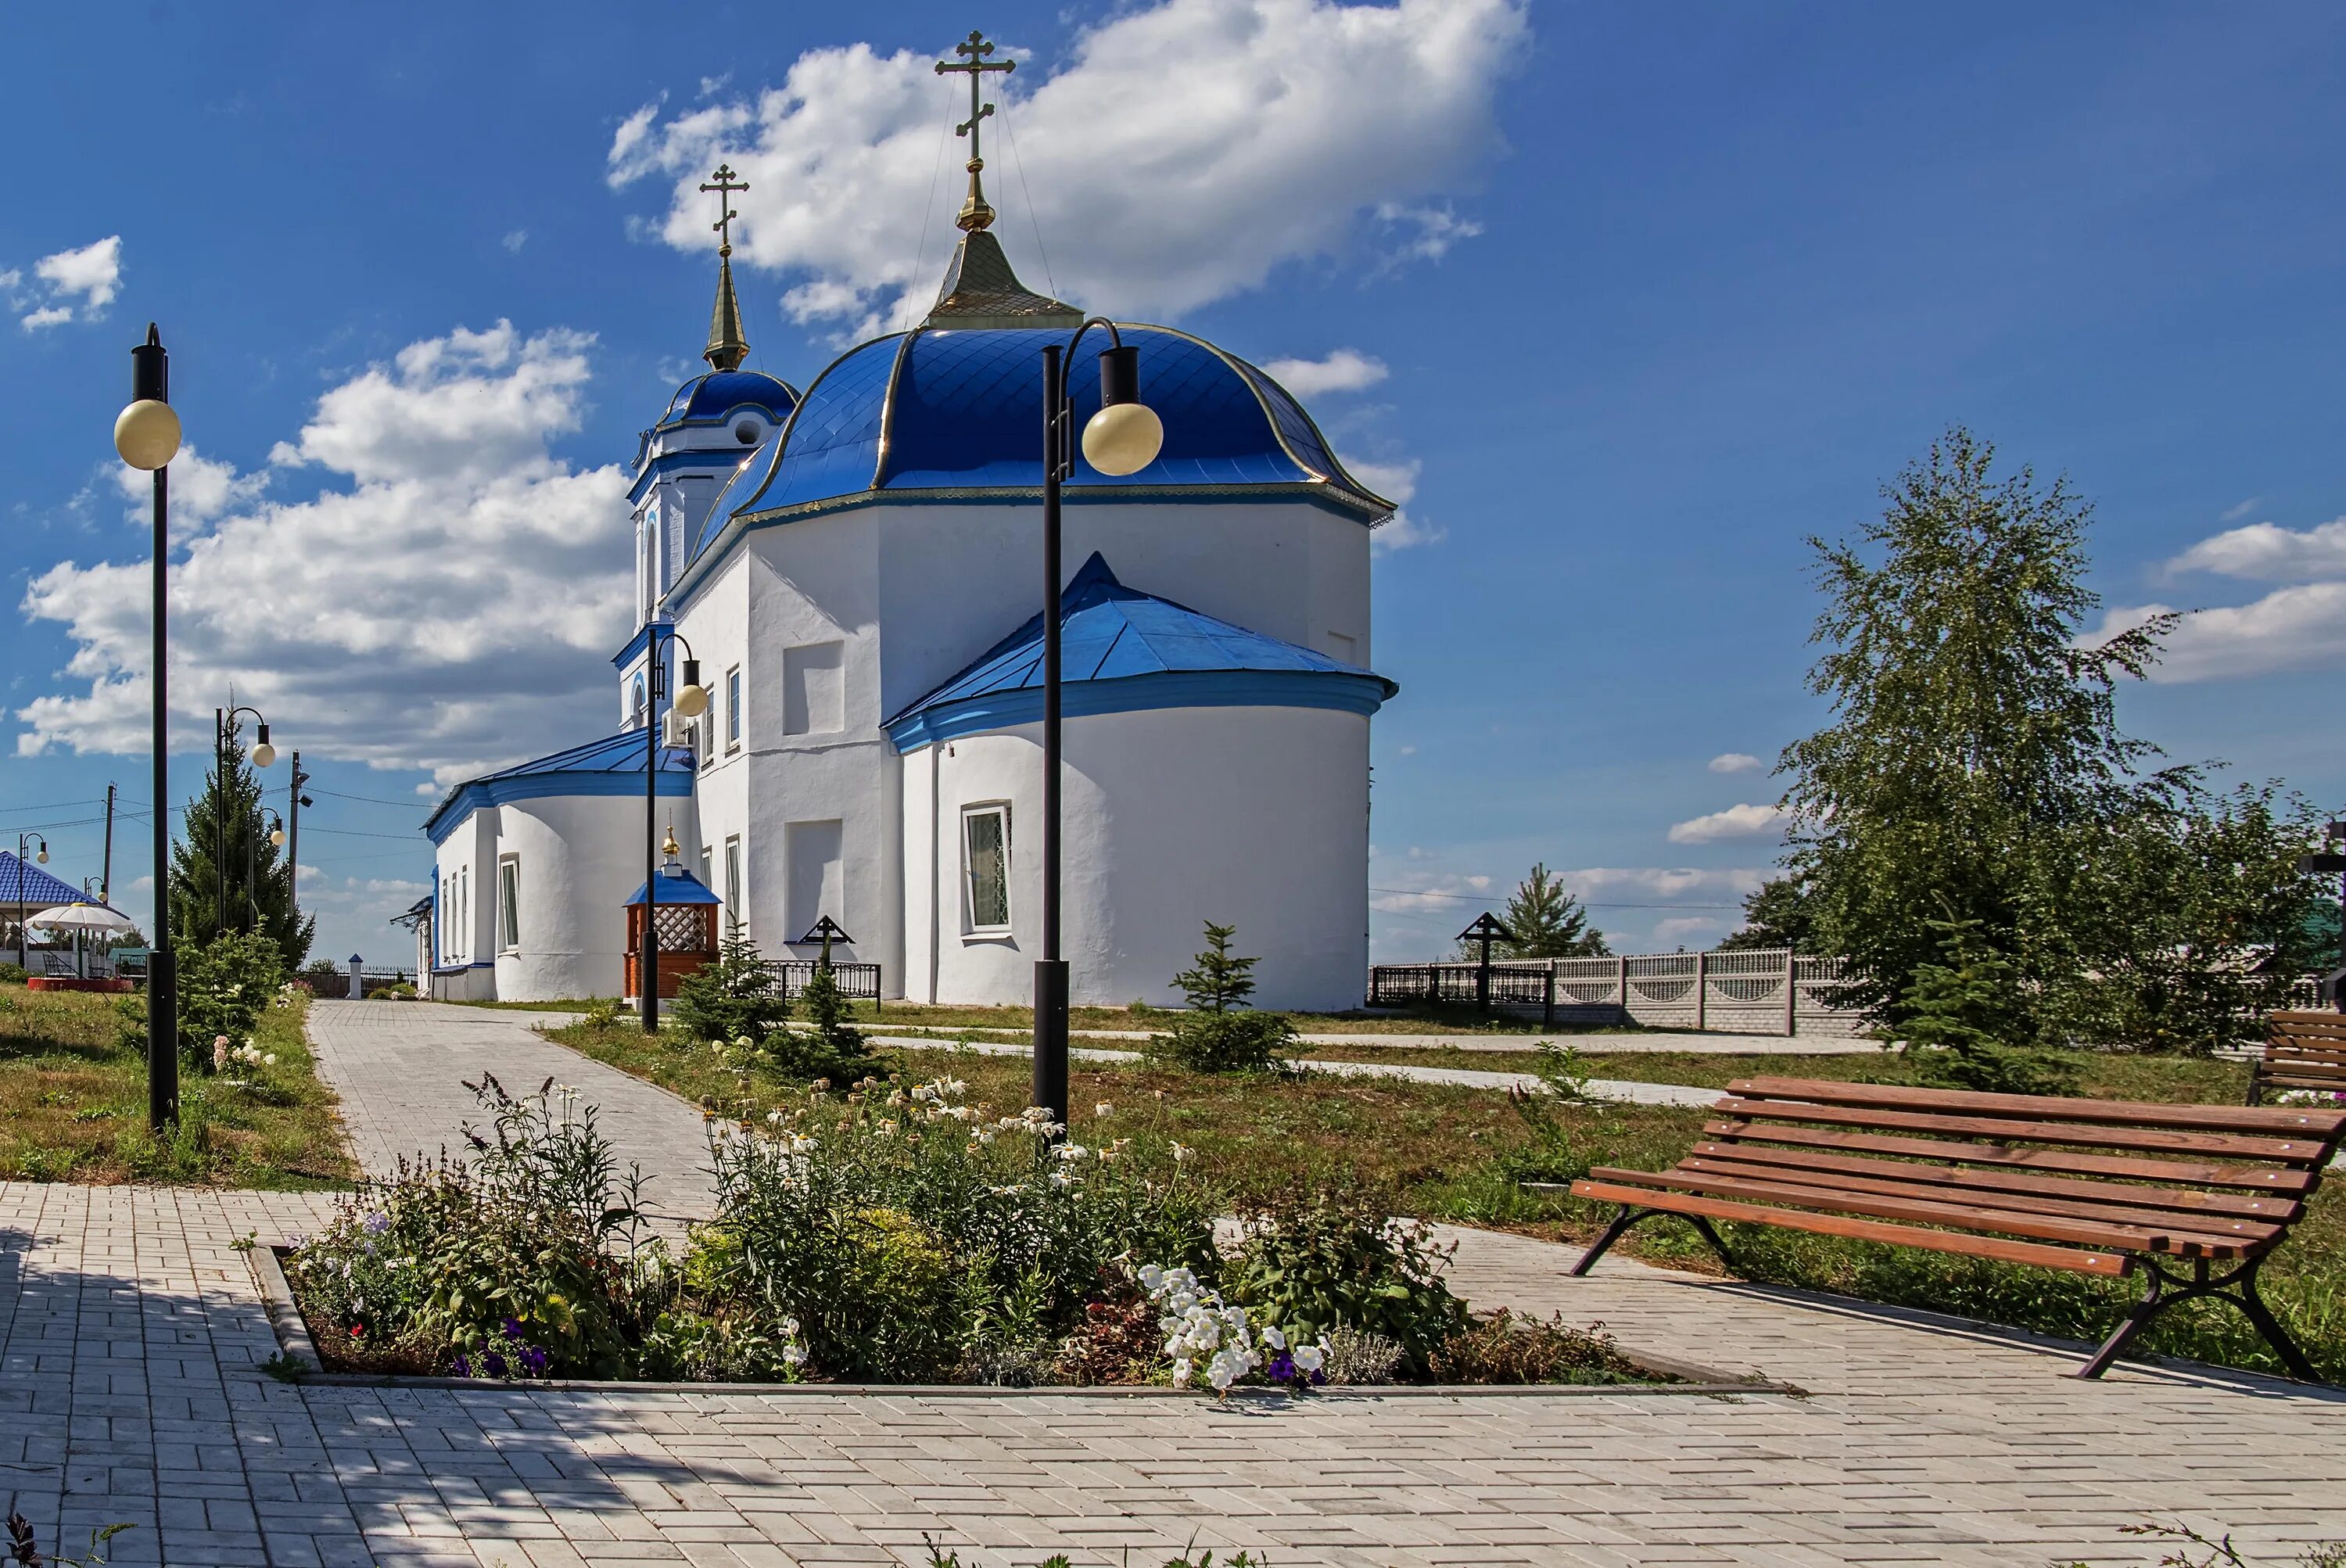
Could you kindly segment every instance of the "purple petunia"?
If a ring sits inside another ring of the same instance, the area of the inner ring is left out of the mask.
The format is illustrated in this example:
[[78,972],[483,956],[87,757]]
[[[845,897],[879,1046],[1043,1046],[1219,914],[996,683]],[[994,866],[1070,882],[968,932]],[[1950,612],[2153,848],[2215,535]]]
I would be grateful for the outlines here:
[[487,1374],[494,1378],[502,1378],[506,1374],[507,1363],[505,1357],[495,1351],[484,1352],[483,1359]]

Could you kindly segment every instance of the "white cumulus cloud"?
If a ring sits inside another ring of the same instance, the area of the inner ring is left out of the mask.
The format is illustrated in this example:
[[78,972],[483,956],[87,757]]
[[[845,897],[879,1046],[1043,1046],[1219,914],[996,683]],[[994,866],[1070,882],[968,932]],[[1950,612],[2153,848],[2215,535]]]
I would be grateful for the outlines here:
[[1761,759],[1753,755],[1736,752],[1729,752],[1715,757],[1707,764],[1708,771],[1719,774],[1734,774],[1759,770],[1762,766]]
[[[168,471],[168,518],[173,544],[184,544],[221,516],[257,499],[271,478],[268,470],[240,475],[230,463],[205,457],[190,442],[171,461]],[[119,492],[130,504],[127,519],[140,525],[150,522],[153,484],[152,473],[117,463],[106,465]]]
[[[558,329],[526,337],[505,323],[420,341],[324,393],[307,424],[271,452],[275,469],[318,467],[334,477],[311,500],[269,503],[260,493],[270,473],[241,474],[217,460],[192,458],[191,533],[172,564],[172,703],[191,744],[229,688],[269,715],[280,745],[382,766],[430,769],[444,780],[591,737],[605,722],[603,659],[629,626],[625,475],[615,466],[576,473],[551,453],[548,442],[576,428],[589,377],[589,338]],[[62,626],[74,647],[63,673],[82,688],[37,696],[19,709],[18,751],[142,752],[148,740],[148,562],[59,563],[28,583],[24,613]]]
[[1307,399],[1324,393],[1361,391],[1387,380],[1390,371],[1382,361],[1350,348],[1340,348],[1320,360],[1284,358],[1270,361],[1262,368],[1297,398]]
[[[1493,110],[1495,84],[1521,57],[1529,25],[1521,0],[1397,0],[1389,5],[1319,0],[1163,0],[1121,12],[1079,33],[1065,63],[1038,61],[1010,39],[996,57],[1020,57],[1020,70],[985,84],[1000,111],[984,124],[988,198],[1005,213],[996,229],[1017,250],[1039,227],[1057,290],[1077,304],[1122,314],[1175,314],[1261,285],[1280,264],[1369,249],[1371,267],[1435,260],[1478,228],[1453,205],[1499,145]],[[711,249],[709,200],[697,188],[721,160],[750,184],[733,230],[736,259],[792,278],[784,303],[796,320],[861,331],[917,314],[937,288],[962,182],[949,127],[967,115],[964,78],[937,76],[934,52],[881,54],[862,44],[801,54],[780,84],[749,97],[713,96],[670,117],[659,102],[638,108],[617,127],[607,158],[611,184],[662,179],[670,197],[657,232],[678,249]]]
[[1415,496],[1421,464],[1415,459],[1393,463],[1344,460],[1345,466],[1357,480],[1395,504],[1395,513],[1371,534],[1372,551],[1381,555],[1409,547],[1437,543],[1447,536],[1445,529],[1413,516],[1406,506]]
[[1669,842],[1684,844],[1700,844],[1729,839],[1757,836],[1779,830],[1790,815],[1774,805],[1738,804],[1718,812],[1710,813],[1672,825],[1667,834]]
[[[2346,516],[2297,531],[2266,522],[2229,529],[2200,542],[2166,564],[2168,576],[2206,574],[2252,583],[2281,585],[2247,605],[2185,609],[2149,675],[2154,681],[2175,684],[2247,677],[2295,669],[2331,667],[2346,656]],[[2157,602],[2112,607],[2086,643],[2097,643],[2174,609]]]
[[67,306],[52,306],[36,309],[28,311],[20,318],[21,325],[28,331],[37,331],[49,327],[63,324],[73,321],[73,311]]

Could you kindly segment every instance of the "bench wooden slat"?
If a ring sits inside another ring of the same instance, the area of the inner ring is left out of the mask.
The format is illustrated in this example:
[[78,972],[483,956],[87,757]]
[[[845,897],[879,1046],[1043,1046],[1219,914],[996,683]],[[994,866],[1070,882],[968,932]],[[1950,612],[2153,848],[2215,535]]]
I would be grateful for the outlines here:
[[2346,1133],[2346,1109],[2163,1104],[1927,1089],[1898,1084],[1847,1084],[1771,1077],[1730,1082],[1729,1094],[1753,1100],[1783,1099],[1839,1106],[1858,1106],[1972,1117],[2007,1118],[2037,1126],[2067,1124],[2124,1126],[2132,1137],[2139,1128],[2280,1140],[2332,1140]]
[[1790,1120],[1874,1129],[1897,1129],[2030,1143],[2049,1143],[2137,1150],[2168,1150],[2310,1166],[2326,1158],[2334,1140],[2313,1137],[2278,1138],[2154,1128],[2132,1128],[2081,1123],[2054,1123],[2002,1116],[1943,1114],[1810,1100],[1746,1098],[1731,1086],[1732,1097],[1720,1101],[1714,1109],[1729,1115]]
[[1591,1172],[1592,1177],[1626,1185],[1687,1191],[1791,1208],[1818,1209],[2066,1244],[2089,1249],[2229,1258],[2255,1249],[2233,1238],[2191,1236],[2165,1227],[2084,1221],[1908,1196],[1883,1196],[1782,1180],[1755,1181],[1705,1174],[1682,1164],[1668,1172],[1647,1173],[1608,1168]]
[[2310,1191],[2319,1180],[2316,1171],[2273,1166],[2245,1166],[2149,1157],[1960,1142],[1948,1139],[1869,1134],[1741,1120],[1707,1123],[1704,1131],[1715,1137],[1765,1140],[1772,1144],[1869,1152],[1931,1159],[1957,1159],[1973,1165],[2151,1181],[2165,1184],[2191,1184],[2300,1195]]
[[2039,1196],[2173,1213],[2183,1217],[2217,1216],[2286,1225],[2298,1217],[2302,1205],[2286,1196],[2126,1184],[1910,1160],[1891,1161],[1736,1141],[1708,1141],[1694,1145],[1693,1156],[1729,1159],[1767,1166],[1877,1177],[1889,1174],[1912,1181],[1972,1192],[2012,1195],[2016,1200]]
[[1698,1152],[1676,1166],[1678,1173],[1698,1172],[1732,1180],[1790,1183],[1822,1190],[1868,1194],[2023,1216],[2045,1215],[2091,1224],[2108,1224],[2165,1237],[2169,1242],[2229,1246],[2253,1251],[2270,1244],[2285,1232],[2287,1225],[2263,1219],[2182,1212],[2171,1207],[2148,1208],[2028,1193],[2004,1193],[1949,1186],[1906,1178],[1904,1172],[1924,1168],[1874,1161],[1871,1171],[1798,1169],[1734,1157],[1704,1156]]
[[1576,1196],[1716,1219],[1764,1224],[1821,1234],[1991,1258],[1995,1260],[2111,1277],[2127,1275],[2133,1268],[2133,1259],[2123,1252],[2089,1250],[1904,1226],[1855,1217],[1749,1204],[1610,1183],[1590,1177],[1574,1181],[1570,1191]]

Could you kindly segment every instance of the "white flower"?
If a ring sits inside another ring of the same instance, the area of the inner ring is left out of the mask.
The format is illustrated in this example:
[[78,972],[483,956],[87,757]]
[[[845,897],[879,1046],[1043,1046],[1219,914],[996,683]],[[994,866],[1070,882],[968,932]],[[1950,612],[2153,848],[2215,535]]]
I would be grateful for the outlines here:
[[1073,1185],[1073,1177],[1065,1172],[1054,1172],[1050,1177],[1050,1185],[1056,1189],[1066,1189]]
[[1196,1152],[1193,1147],[1182,1144],[1175,1140],[1171,1145],[1172,1156],[1177,1163],[1185,1163],[1193,1158]]
[[1319,1370],[1324,1363],[1326,1351],[1322,1346],[1313,1345],[1298,1345],[1291,1350],[1291,1358],[1298,1370],[1307,1375]]
[[786,1344],[780,1356],[786,1365],[795,1367],[802,1363],[805,1358],[805,1350],[795,1343]]
[[783,1115],[778,1108],[769,1112],[765,1119],[769,1125],[780,1125],[784,1119]]
[[1096,1103],[1095,1109],[1095,1115],[1098,1118],[1105,1118],[1112,1115],[1114,1108],[1112,1103],[1105,1102]]
[[946,1088],[951,1094],[957,1096],[966,1093],[967,1085],[965,1082],[958,1079],[954,1079],[947,1081],[944,1081]]
[[1192,1361],[1186,1358],[1177,1358],[1173,1363],[1172,1382],[1177,1386],[1186,1386],[1192,1376],[1193,1365]]
[[278,1059],[275,1054],[271,1053],[264,1054],[261,1058],[263,1064],[272,1066],[276,1064]]
[[1090,1151],[1079,1144],[1069,1143],[1059,1146],[1056,1152],[1057,1157],[1064,1162],[1071,1164],[1079,1162],[1088,1155]]
[[1274,1351],[1281,1350],[1287,1349],[1287,1341],[1282,1330],[1274,1325],[1263,1327],[1260,1334],[1265,1345]]
[[1158,1290],[1166,1277],[1164,1268],[1151,1263],[1140,1268],[1138,1277],[1146,1290],[1153,1295]]
[[1209,1364],[1208,1380],[1218,1391],[1227,1390],[1238,1376],[1238,1370],[1227,1352],[1217,1355]]

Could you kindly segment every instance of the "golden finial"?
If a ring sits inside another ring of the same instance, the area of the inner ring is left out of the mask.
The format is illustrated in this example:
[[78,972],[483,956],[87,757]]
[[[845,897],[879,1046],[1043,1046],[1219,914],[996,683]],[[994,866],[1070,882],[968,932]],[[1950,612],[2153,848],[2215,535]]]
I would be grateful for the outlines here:
[[729,205],[730,193],[748,190],[747,182],[738,182],[729,165],[721,165],[714,174],[714,183],[701,183],[699,190],[719,194],[720,218],[711,228],[720,234],[720,272],[709,340],[702,357],[718,372],[734,371],[746,360],[750,347],[744,335],[739,305],[729,269],[729,223],[740,216]]
[[934,67],[936,74],[964,73],[969,76],[972,109],[970,119],[956,127],[956,134],[969,137],[972,153],[965,167],[970,177],[969,192],[955,221],[958,227],[972,233],[990,227],[995,213],[984,199],[980,177],[984,165],[980,137],[980,122],[994,113],[995,105],[981,102],[982,74],[990,71],[1008,73],[1015,68],[1015,60],[989,61],[996,46],[974,29],[968,39],[955,46],[955,54],[965,57],[962,62],[937,61]]
[[680,852],[680,847],[674,834],[673,822],[668,827],[662,848],[663,853],[670,862],[676,861]]

